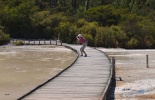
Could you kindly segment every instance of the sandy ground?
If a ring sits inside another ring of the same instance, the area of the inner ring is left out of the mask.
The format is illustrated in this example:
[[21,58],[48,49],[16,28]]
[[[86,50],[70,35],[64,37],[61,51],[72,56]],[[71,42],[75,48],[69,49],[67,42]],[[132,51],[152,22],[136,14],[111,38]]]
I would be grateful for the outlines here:
[[[115,57],[116,61],[116,87],[114,92],[114,96],[115,100],[155,100],[155,59],[155,50],[134,50],[116,49],[112,49],[98,48],[101,50],[105,52],[111,59],[111,57]],[[149,57],[149,68],[146,67],[146,55],[150,56]],[[123,79],[122,80],[121,82],[119,78]]]
[[48,79],[52,77],[62,70],[70,65],[75,59],[77,55],[72,51],[71,50],[61,46],[44,45],[41,46],[0,46],[0,100],[15,100],[21,96],[34,88]]

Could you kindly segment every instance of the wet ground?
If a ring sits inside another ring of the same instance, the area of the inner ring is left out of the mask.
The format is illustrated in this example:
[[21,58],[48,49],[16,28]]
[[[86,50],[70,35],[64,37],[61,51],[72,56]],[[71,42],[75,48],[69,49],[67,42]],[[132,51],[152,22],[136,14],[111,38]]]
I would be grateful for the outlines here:
[[[114,49],[98,48],[103,51],[111,58],[111,57],[115,57],[116,61],[116,86],[114,90],[113,99],[118,100],[155,100],[155,50],[153,49],[134,50],[116,49]],[[146,55],[148,55],[149,61],[149,68],[147,68],[146,61]],[[121,77],[121,81],[120,79]]]
[[62,70],[70,65],[75,59],[77,55],[71,50],[66,48],[62,46],[47,45],[43,45],[39,46],[40,45],[32,46],[14,46],[8,45],[6,46],[0,46],[0,100],[15,100],[35,87],[44,82],[48,79],[52,77]]

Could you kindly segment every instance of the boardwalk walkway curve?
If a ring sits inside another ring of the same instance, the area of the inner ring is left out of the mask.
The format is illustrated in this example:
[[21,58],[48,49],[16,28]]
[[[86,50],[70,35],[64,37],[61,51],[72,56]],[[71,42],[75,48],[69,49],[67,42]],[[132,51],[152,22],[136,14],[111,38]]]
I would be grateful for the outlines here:
[[[64,71],[60,73],[54,77],[48,80],[44,83],[40,85],[28,93],[19,98],[18,100],[98,100],[105,99],[105,95],[109,85],[110,85],[111,75],[112,73],[111,68],[111,64],[109,58],[102,52],[93,48],[89,47],[87,47],[86,50],[88,57],[78,57],[77,55],[77,58],[73,64],[72,64]],[[81,46],[79,45],[70,45],[66,44],[66,47],[68,47],[77,52]]]

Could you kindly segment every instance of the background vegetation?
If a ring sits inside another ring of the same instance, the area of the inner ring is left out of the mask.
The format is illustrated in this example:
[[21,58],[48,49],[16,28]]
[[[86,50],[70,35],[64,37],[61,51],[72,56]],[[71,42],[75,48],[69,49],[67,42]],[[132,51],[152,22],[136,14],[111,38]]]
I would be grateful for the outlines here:
[[112,47],[131,48],[155,48],[155,5],[155,0],[0,0],[0,26],[4,28],[0,28],[0,44],[8,42],[9,36],[12,38],[35,39],[42,39],[40,38],[49,39],[53,39],[57,38],[63,40],[63,42],[72,43],[76,43],[76,39],[75,36],[80,33],[88,40],[88,45],[91,46]]

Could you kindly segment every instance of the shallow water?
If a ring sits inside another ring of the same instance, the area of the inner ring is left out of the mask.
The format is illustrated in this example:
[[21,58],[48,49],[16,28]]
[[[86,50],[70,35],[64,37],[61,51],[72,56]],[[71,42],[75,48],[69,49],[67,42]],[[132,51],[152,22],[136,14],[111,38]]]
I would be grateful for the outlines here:
[[26,93],[38,85],[49,79],[72,63],[75,59],[76,58],[76,54],[72,51],[71,50],[64,47],[51,45],[31,46],[12,46],[9,45],[5,46],[0,46],[0,99],[3,100],[15,100],[19,97],[25,93]]

